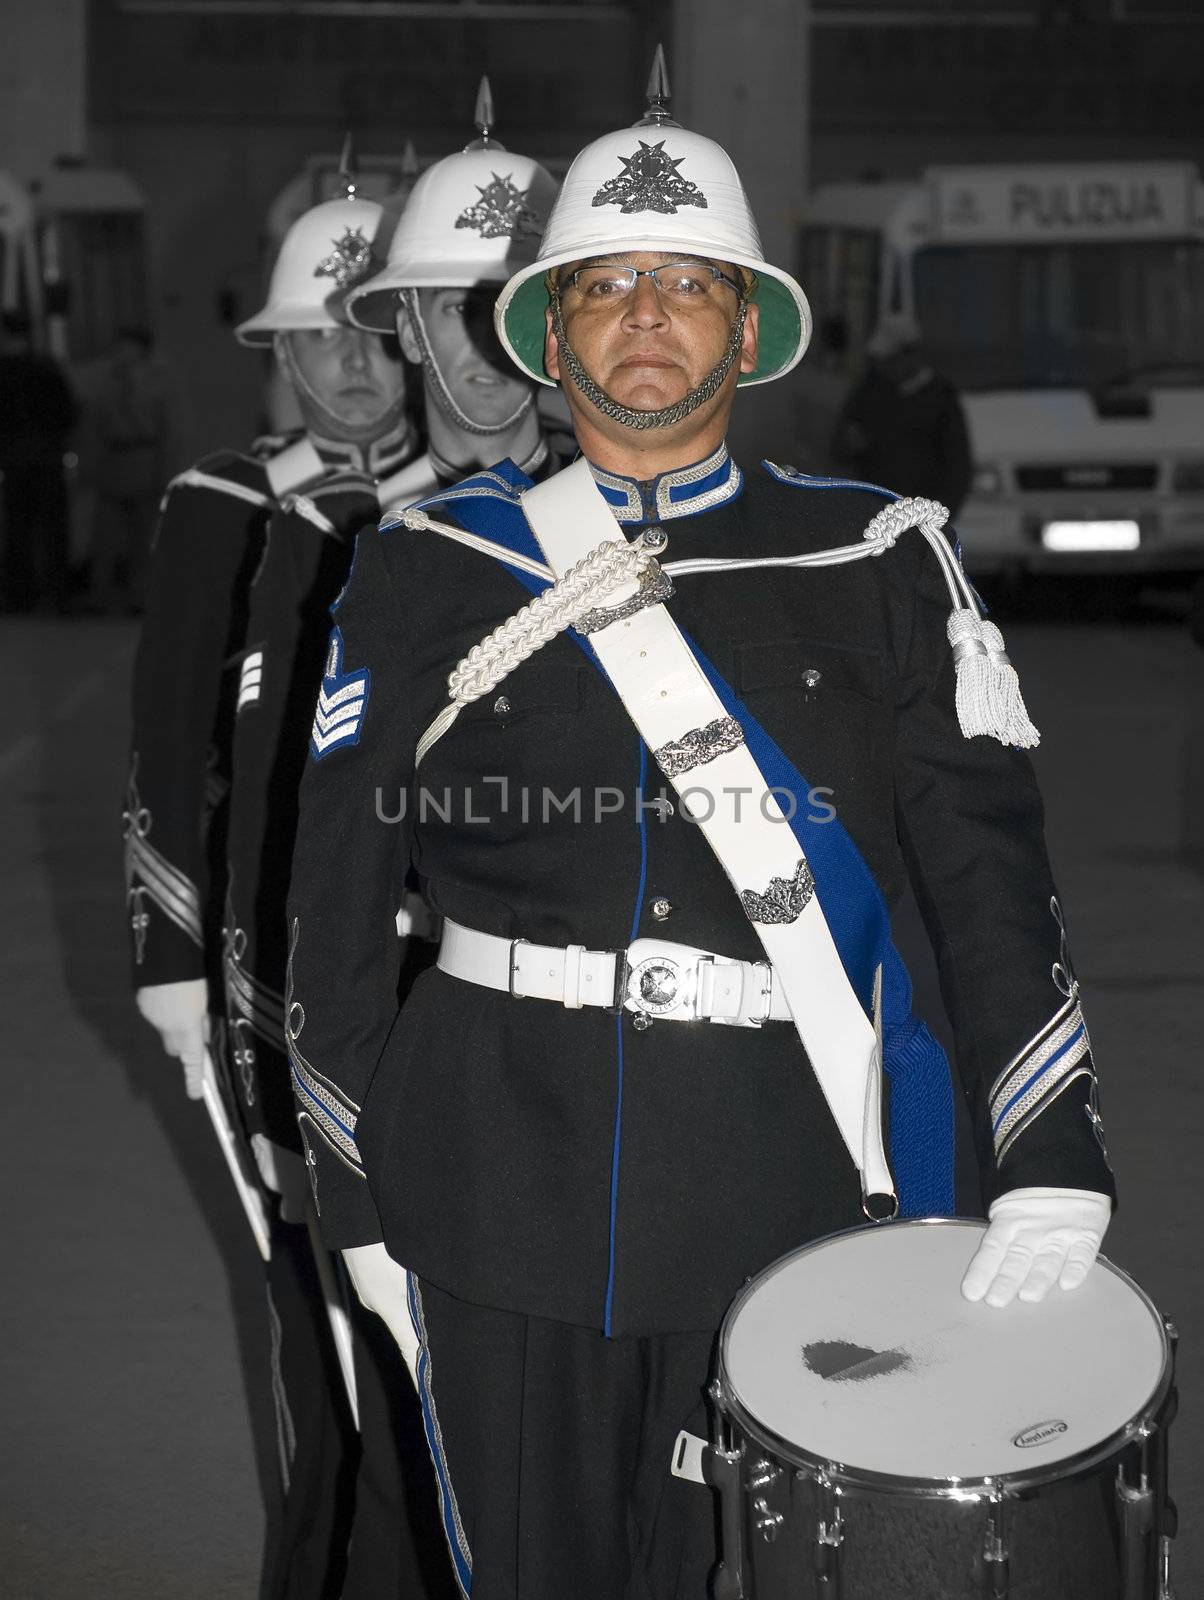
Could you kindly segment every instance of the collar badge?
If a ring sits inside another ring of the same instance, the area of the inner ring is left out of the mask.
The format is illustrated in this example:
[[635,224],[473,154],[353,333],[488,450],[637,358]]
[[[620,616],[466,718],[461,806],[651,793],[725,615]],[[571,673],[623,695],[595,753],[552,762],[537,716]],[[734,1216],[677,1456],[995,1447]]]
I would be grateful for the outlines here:
[[538,214],[526,203],[530,192],[517,189],[510,175],[503,176],[493,173],[491,182],[485,187],[477,186],[480,199],[467,207],[456,219],[455,228],[471,228],[487,239],[525,235],[538,236],[542,231]]
[[314,277],[327,276],[333,278],[339,290],[346,289],[364,276],[370,263],[371,249],[369,242],[359,228],[347,228],[339,239],[332,241],[334,247],[330,254],[319,261],[314,270]]
[[638,149],[631,157],[620,157],[623,172],[602,185],[593,198],[593,207],[617,203],[624,214],[651,211],[673,215],[683,206],[708,209],[707,198],[697,186],[676,171],[685,158],[674,159],[665,152],[664,141],[653,145],[640,139]]

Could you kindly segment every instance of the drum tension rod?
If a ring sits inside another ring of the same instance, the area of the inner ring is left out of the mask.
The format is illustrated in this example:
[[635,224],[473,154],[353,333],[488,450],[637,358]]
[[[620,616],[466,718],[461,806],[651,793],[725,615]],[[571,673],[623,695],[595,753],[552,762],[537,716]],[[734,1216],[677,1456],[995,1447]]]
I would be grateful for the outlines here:
[[988,1502],[987,1521],[983,1549],[984,1591],[989,1600],[1006,1600],[1010,1592],[1010,1562],[1008,1553],[1004,1494],[997,1487]]

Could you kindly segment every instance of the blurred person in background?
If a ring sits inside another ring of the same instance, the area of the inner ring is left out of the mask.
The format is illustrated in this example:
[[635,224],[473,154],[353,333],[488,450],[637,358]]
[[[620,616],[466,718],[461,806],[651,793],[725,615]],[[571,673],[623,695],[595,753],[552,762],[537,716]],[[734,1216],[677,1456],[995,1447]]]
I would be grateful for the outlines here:
[[140,612],[143,605],[146,571],[157,508],[167,474],[170,451],[170,416],[167,373],[156,355],[152,335],[141,327],[122,328],[98,397],[97,424],[96,498],[90,580],[92,608],[106,612]]
[[0,467],[3,510],[0,522],[3,550],[0,559],[0,607],[11,612],[46,610],[63,613],[69,609],[68,498],[63,456],[80,412],[73,391],[55,358],[33,348],[30,324],[22,317],[5,317],[0,334]]
[[[309,1189],[288,1084],[273,1077],[284,1026],[280,1002],[245,940],[256,916],[283,921],[283,891],[252,855],[239,856],[238,887],[249,915],[239,927],[225,910],[231,885],[227,861],[237,809],[262,807],[266,775],[234,760],[235,725],[270,696],[262,651],[248,648],[252,585],[264,596],[272,549],[285,554],[301,528],[315,535],[320,576],[341,556],[340,531],[379,513],[378,484],[395,481],[420,448],[407,408],[405,368],[395,336],[384,339],[347,326],[342,305],[349,290],[380,265],[395,218],[377,203],[355,198],[350,182],[347,198],[320,203],[297,219],[282,244],[263,308],[237,331],[242,343],[267,347],[297,399],[304,426],[290,434],[206,457],[171,481],[150,562],[145,623],[134,668],[132,753],[125,814],[126,886],[137,1008],[183,1068],[184,1089],[195,1099],[219,1083],[230,1121],[270,1205],[270,1253],[265,1266],[271,1383],[280,1474],[270,1491],[259,1600],[428,1600],[410,1513],[419,1489],[403,1490],[394,1420],[400,1406],[418,1407],[406,1379],[376,1381],[364,1328],[353,1320],[354,1385],[346,1383],[331,1329],[330,1305],[340,1298],[327,1255],[311,1245]],[[433,1506],[433,1484],[424,1448],[419,1459]],[[302,598],[292,589],[281,600],[287,614]]]
[[832,451],[839,468],[858,480],[892,485],[900,494],[936,499],[956,517],[972,479],[972,462],[964,413],[953,384],[934,369],[925,353],[919,328],[909,317],[896,314],[883,319],[867,346],[868,365],[849,396],[834,433]]

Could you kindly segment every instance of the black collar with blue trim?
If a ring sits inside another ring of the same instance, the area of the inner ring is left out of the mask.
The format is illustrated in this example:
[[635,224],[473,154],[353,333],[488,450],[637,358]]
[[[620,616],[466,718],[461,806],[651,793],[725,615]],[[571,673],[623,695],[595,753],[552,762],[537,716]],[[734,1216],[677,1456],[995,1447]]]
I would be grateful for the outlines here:
[[695,515],[736,498],[743,490],[743,474],[731,458],[724,443],[717,450],[702,461],[666,472],[650,480],[639,480],[611,473],[591,463],[591,470],[599,490],[620,523],[642,523],[675,519]]

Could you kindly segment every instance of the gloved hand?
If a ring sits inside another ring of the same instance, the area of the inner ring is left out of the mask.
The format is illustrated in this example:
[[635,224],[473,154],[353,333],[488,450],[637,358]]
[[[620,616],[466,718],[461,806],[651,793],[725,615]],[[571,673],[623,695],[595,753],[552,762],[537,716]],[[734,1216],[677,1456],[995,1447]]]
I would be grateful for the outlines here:
[[962,1296],[972,1302],[983,1300],[991,1307],[1004,1307],[1016,1296],[1028,1303],[1040,1302],[1056,1281],[1062,1289],[1074,1289],[1083,1283],[1099,1251],[1111,1215],[1110,1197],[1093,1191],[1034,1187],[1014,1190],[998,1198],[989,1208],[990,1224],[961,1284]]
[[283,1222],[300,1225],[306,1223],[311,1194],[304,1160],[293,1151],[270,1140],[263,1134],[257,1133],[251,1136],[251,1148],[261,1179],[266,1187],[281,1198],[280,1217]]
[[141,987],[136,991],[135,1000],[140,1014],[158,1031],[166,1053],[179,1059],[183,1065],[186,1093],[190,1099],[200,1099],[203,1061],[209,1035],[207,984],[203,978]]
[[408,1274],[388,1253],[383,1242],[370,1245],[345,1249],[341,1253],[349,1275],[362,1304],[384,1320],[400,1350],[413,1380],[417,1385],[418,1336],[409,1307]]

